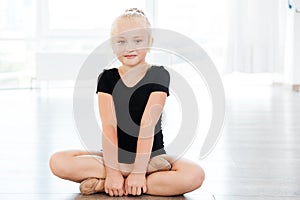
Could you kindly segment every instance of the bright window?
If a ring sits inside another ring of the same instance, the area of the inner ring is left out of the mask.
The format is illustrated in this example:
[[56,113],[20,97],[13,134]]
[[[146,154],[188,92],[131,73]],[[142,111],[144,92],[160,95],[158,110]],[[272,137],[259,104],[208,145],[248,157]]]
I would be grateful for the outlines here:
[[160,28],[170,29],[183,34],[189,37],[201,45],[208,53],[217,67],[221,71],[224,65],[225,47],[226,47],[228,20],[228,12],[229,0],[216,0],[212,1],[206,0],[167,0],[160,0],[162,1],[157,1],[155,15],[156,26]]
[[[112,21],[126,9],[134,7],[144,10],[154,27],[169,29],[182,33],[204,46],[215,59],[213,61],[221,60],[227,24],[227,6],[228,0],[216,0],[212,1],[202,0],[160,0],[111,0],[107,1],[93,0],[44,0],[40,1],[32,0],[0,0],[0,82],[2,77],[7,80],[14,75],[11,74],[6,77],[5,73],[30,71],[30,74],[34,74],[35,68],[35,56],[37,52],[90,52],[97,46],[107,39],[108,39]],[[18,76],[23,76],[24,73],[18,73]]]
[[0,0],[0,38],[26,38],[33,37],[35,33],[35,0]]
[[110,28],[111,24],[113,20],[127,9],[132,7],[136,7],[145,10],[145,1],[139,0],[129,0],[131,1],[117,0],[104,1],[94,0],[47,0],[48,4],[46,5],[48,8],[48,13],[46,13],[45,18],[44,24],[46,24],[46,31],[54,32],[57,31],[65,31],[71,34],[75,31],[80,31],[81,35],[84,30],[87,34],[89,30],[99,36],[100,33],[102,36],[104,31],[107,35]]
[[212,1],[202,0],[184,0],[186,1],[178,0],[165,0],[161,1],[158,1],[156,6],[157,10],[155,19],[158,27],[170,29],[177,31],[193,38],[193,39],[214,40],[220,40],[226,32],[227,22],[227,6],[228,0],[216,0]]

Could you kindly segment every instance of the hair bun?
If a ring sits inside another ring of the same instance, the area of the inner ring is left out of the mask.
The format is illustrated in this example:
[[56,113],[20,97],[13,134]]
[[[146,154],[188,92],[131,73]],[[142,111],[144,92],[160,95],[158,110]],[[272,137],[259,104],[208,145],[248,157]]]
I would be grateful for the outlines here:
[[126,9],[124,15],[141,15],[145,16],[144,12],[141,10],[137,8],[128,8],[130,9]]

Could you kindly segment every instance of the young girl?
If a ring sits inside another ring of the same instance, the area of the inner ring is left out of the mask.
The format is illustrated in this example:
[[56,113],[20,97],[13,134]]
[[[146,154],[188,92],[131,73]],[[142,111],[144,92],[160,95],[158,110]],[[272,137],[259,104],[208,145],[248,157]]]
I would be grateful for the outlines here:
[[53,173],[58,177],[80,183],[80,190],[82,194],[91,194],[101,192],[105,192],[111,196],[136,195],[146,194],[166,196],[179,195],[192,191],[200,187],[204,179],[204,172],[200,166],[183,159],[175,159],[165,153],[161,124],[161,116],[166,98],[169,94],[169,85],[170,77],[168,72],[163,66],[153,66],[144,61],[153,39],[151,33],[150,24],[144,13],[140,10],[134,8],[127,10],[113,22],[111,33],[111,42],[113,50],[122,65],[120,67],[105,70],[99,75],[97,89],[99,108],[103,131],[102,135],[103,151],[93,153],[76,150],[59,152],[54,154],[50,160],[50,166]]

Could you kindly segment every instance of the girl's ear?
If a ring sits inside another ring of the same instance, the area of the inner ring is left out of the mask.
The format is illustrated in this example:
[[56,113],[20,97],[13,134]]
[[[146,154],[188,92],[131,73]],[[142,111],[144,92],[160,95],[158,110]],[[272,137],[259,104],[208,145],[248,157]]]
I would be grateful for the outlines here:
[[154,40],[154,38],[152,36],[150,39],[150,46],[152,47]]
[[150,50],[153,44],[154,40],[154,38],[152,36],[149,40],[149,45],[148,52],[150,52]]

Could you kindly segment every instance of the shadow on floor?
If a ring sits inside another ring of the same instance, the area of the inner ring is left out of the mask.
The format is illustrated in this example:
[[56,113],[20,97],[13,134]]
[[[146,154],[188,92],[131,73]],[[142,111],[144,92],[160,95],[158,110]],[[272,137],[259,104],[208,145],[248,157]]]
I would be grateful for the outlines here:
[[76,196],[75,196],[74,200],[111,200],[117,200],[115,199],[121,200],[119,199],[126,200],[188,200],[190,199],[186,197],[181,195],[181,196],[168,197],[154,196],[147,195],[135,196],[124,196],[120,198],[121,197],[111,197],[105,194],[84,195],[83,195],[79,194]]

